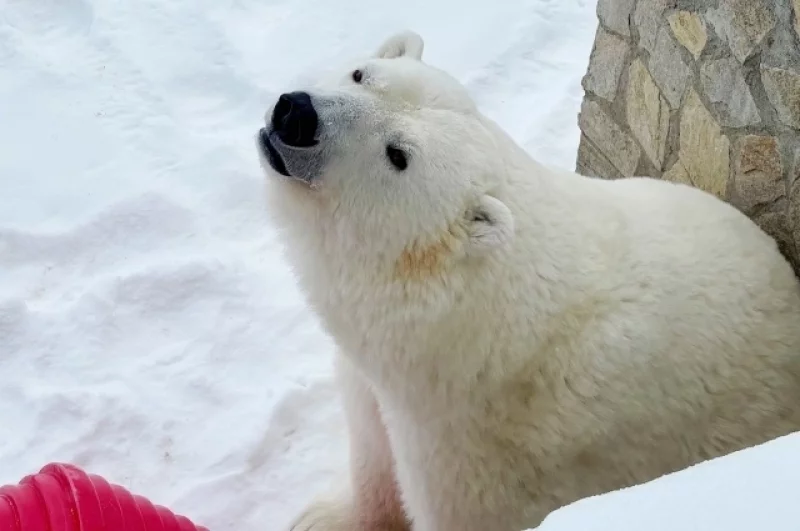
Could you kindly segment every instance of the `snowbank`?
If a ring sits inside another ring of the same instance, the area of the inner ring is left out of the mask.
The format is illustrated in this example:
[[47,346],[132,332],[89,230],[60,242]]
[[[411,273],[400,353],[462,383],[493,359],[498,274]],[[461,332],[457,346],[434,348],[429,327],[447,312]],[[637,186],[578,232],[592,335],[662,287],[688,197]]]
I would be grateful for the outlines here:
[[800,527],[800,432],[748,449],[703,463],[642,485],[579,501],[554,513],[536,530],[538,531],[797,531]]

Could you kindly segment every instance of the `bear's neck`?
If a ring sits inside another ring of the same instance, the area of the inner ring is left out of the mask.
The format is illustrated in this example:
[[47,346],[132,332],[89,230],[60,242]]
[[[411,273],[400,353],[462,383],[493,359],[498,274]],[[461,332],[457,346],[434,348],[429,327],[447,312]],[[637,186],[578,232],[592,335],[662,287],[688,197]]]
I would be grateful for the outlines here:
[[[372,284],[362,276],[342,276],[319,281],[319,287],[328,286],[314,304],[328,332],[334,339],[341,353],[355,363],[385,399],[401,407],[438,415],[450,414],[478,403],[486,397],[474,396],[474,389],[492,390],[495,386],[475,385],[478,381],[502,382],[533,371],[544,357],[537,355],[537,345],[546,344],[546,338],[538,336],[537,301],[549,300],[546,295],[536,296],[537,288],[524,287],[513,279],[518,276],[505,263],[485,264],[478,271],[460,272],[444,279],[390,284]],[[505,348],[509,343],[530,346],[530,354],[521,359],[517,348]],[[521,302],[518,297],[519,289],[529,294],[530,299]]]

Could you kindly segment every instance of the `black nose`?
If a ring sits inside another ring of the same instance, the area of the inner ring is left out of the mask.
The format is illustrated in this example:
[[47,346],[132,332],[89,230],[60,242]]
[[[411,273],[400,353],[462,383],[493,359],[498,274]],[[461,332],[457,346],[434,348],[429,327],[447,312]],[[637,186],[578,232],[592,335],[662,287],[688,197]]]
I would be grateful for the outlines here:
[[313,106],[309,93],[297,91],[281,95],[274,109],[272,117],[272,126],[284,143],[297,147],[307,147],[315,144],[315,135],[318,125],[318,116]]

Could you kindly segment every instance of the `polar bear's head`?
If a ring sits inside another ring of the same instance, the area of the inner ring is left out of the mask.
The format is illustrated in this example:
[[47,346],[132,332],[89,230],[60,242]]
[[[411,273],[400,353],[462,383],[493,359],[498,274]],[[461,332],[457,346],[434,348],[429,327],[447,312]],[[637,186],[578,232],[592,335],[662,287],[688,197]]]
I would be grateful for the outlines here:
[[271,187],[271,208],[290,235],[289,247],[301,247],[315,259],[357,275],[386,272],[404,279],[437,276],[461,263],[490,254],[506,244],[514,233],[512,214],[497,192],[504,174],[497,135],[459,82],[444,72],[422,61],[423,40],[414,32],[404,32],[388,38],[371,57],[353,63],[315,85],[283,93],[269,111],[257,136],[257,147]]

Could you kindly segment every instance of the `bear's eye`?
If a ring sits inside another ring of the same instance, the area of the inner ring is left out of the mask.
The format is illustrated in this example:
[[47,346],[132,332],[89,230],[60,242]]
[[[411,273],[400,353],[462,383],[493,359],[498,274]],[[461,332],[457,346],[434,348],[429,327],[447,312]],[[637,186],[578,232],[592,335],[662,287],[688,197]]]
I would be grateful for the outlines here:
[[363,73],[361,70],[357,69],[352,72],[352,77],[353,81],[360,84],[363,78]]
[[405,153],[401,150],[392,146],[387,146],[386,150],[386,154],[389,160],[392,164],[396,168],[401,171],[406,169],[407,165],[407,158]]

